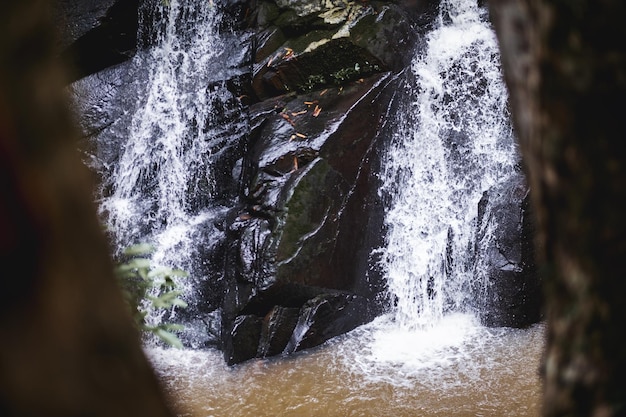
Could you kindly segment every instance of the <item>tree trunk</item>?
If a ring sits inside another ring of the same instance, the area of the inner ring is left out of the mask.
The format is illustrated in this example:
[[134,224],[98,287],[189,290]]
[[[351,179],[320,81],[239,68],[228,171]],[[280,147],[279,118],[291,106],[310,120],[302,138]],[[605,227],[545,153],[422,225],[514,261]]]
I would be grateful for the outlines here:
[[0,416],[170,416],[156,379],[142,351],[139,338],[115,282],[107,245],[92,202],[91,176],[78,158],[75,133],[63,92],[63,72],[57,64],[54,31],[47,8],[49,1],[20,0],[4,2],[0,14],[0,258],[3,296],[0,305]]
[[539,261],[544,275],[547,324],[547,342],[544,369],[544,416],[626,416],[626,348],[622,342],[626,321],[626,278],[623,270],[626,250],[626,123],[623,110],[626,97],[626,22],[626,3],[622,0],[490,0],[490,9],[500,43],[504,73],[510,92],[512,112],[529,180],[538,229],[537,241]]

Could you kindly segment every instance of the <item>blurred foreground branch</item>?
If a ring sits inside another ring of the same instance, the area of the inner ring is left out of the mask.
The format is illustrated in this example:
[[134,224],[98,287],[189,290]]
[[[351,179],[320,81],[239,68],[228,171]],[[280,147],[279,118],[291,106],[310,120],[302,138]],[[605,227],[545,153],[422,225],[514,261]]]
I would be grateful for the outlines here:
[[80,161],[75,142],[77,138],[63,93],[64,73],[58,64],[54,29],[48,11],[49,1],[22,0],[4,2],[0,14],[0,263],[2,269],[2,302],[0,306],[0,327],[3,333],[0,348],[0,415],[7,416],[170,416],[156,379],[142,351],[137,331],[116,285],[108,249],[93,205],[90,175]]

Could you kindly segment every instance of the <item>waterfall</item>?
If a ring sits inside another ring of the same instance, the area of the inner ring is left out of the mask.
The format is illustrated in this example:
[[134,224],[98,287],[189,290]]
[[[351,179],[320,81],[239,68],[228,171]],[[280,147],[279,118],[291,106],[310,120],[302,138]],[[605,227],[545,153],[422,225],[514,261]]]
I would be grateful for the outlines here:
[[380,177],[383,181],[382,194],[389,205],[386,215],[387,243],[381,261],[394,302],[395,321],[403,328],[423,328],[437,323],[447,313],[467,310],[467,303],[471,286],[480,285],[480,277],[475,274],[473,263],[474,241],[478,204],[483,192],[512,173],[518,158],[507,109],[507,95],[500,71],[498,45],[484,10],[478,7],[475,0],[443,0],[437,26],[427,37],[425,51],[414,57],[406,90],[406,100],[398,114],[392,138]]
[[[127,141],[124,145],[119,162],[111,179],[111,196],[102,202],[101,209],[108,214],[109,225],[114,229],[119,246],[127,245],[146,233],[162,233],[170,228],[183,227],[195,210],[188,198],[190,189],[211,196],[213,181],[211,174],[211,116],[213,112],[211,98],[206,92],[211,77],[211,62],[219,53],[214,27],[215,13],[206,1],[191,10],[182,10],[178,1],[174,0],[168,4],[155,4],[163,18],[154,22],[156,27],[147,29],[149,36],[156,37],[157,47],[151,48],[147,54],[137,56],[136,65],[147,70],[147,80],[139,91],[136,109],[131,118]],[[225,93],[218,90],[217,95]]]
[[[246,49],[235,32],[227,29],[219,6],[212,1],[152,0],[141,5],[138,39],[143,43],[131,63],[134,103],[112,132],[99,139],[104,154],[112,152],[106,142],[118,143],[117,157],[108,164],[114,167],[103,179],[102,196],[99,202],[100,211],[107,224],[118,252],[135,243],[151,243],[155,248],[152,265],[185,269],[191,276],[176,283],[193,311],[195,303],[210,311],[218,307],[210,299],[220,297],[220,291],[211,288],[219,284],[222,265],[209,265],[211,254],[224,238],[223,228],[217,226],[218,220],[234,205],[238,176],[233,155],[247,127],[241,106],[228,83],[245,71],[239,64],[245,60]],[[147,317],[148,322],[157,323],[162,317]],[[197,327],[207,327],[199,318]]]

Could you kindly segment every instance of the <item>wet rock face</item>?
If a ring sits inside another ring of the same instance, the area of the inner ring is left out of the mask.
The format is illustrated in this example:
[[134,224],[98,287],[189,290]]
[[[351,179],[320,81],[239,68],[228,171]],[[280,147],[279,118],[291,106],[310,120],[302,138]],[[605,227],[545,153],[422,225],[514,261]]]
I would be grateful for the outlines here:
[[137,45],[138,17],[139,0],[113,1],[99,1],[83,0],[75,2],[61,1],[57,4],[57,13],[66,24],[62,36],[62,43],[65,47],[61,57],[70,69],[71,81],[76,80],[125,61],[134,55]]
[[485,192],[479,204],[479,212],[477,240],[477,274],[485,278],[484,293],[476,294],[477,308],[482,322],[488,326],[525,327],[541,320],[541,283],[534,263],[533,240],[534,229],[529,204],[529,192],[521,173],[503,184]]
[[[326,86],[334,86],[389,70],[398,71],[406,66],[412,55],[409,51],[415,43],[419,33],[409,11],[394,2],[326,1],[311,2],[285,1],[270,2],[265,0],[257,8],[257,18],[260,25],[253,88],[258,98],[262,99],[289,92],[302,92],[320,89]],[[431,16],[434,12],[423,13],[420,17]],[[425,6],[421,6],[425,10],[430,10]]]
[[[367,230],[367,224],[380,221],[376,189],[377,179],[371,174],[382,127],[381,115],[392,96],[392,87],[398,83],[390,74],[382,74],[361,81],[304,95],[281,96],[250,107],[253,116],[252,143],[244,182],[246,186],[245,204],[230,226],[231,246],[227,271],[230,298],[225,299],[223,318],[226,340],[232,333],[231,324],[239,315],[252,312],[259,317],[265,317],[279,309],[289,308],[299,312],[294,320],[287,320],[282,324],[273,324],[272,332],[290,335],[281,337],[280,349],[261,344],[256,353],[261,356],[293,351],[320,343],[372,319],[380,307],[376,301],[384,286],[379,276],[375,276],[374,261],[368,256],[372,247],[382,244],[380,231],[374,238]],[[325,311],[323,316],[309,312],[312,301],[322,296],[335,301],[319,311]],[[316,330],[302,340],[294,339],[296,330],[304,327]],[[226,350],[225,355],[229,363],[241,355]],[[330,329],[320,329],[321,323],[326,323]],[[317,322],[318,317],[324,317],[324,322]],[[247,349],[235,346],[235,351]]]
[[53,6],[55,14],[55,20],[59,23],[58,27],[60,34],[60,45],[63,49],[89,31],[95,28],[106,15],[108,9],[116,3],[116,0],[56,0]]
[[[54,9],[61,33],[62,59],[70,71],[70,83],[77,80],[124,62],[135,55],[138,49],[153,47],[155,40],[145,34],[138,39],[139,20],[146,26],[162,17],[154,11],[161,0],[60,0],[55,3]],[[233,32],[245,30],[248,25],[246,17],[250,13],[249,0],[224,0],[219,5],[226,17],[219,30]]]
[[301,1],[260,1],[253,13],[259,25],[249,110],[251,125],[250,145],[243,165],[242,204],[230,224],[226,274],[227,294],[223,303],[222,332],[225,359],[230,365],[251,358],[291,353],[314,346],[371,320],[382,311],[385,285],[371,250],[383,245],[382,203],[378,195],[379,179],[374,175],[379,165],[378,155],[385,138],[385,117],[403,80],[398,74],[405,68],[421,35],[415,26],[414,9],[403,7],[395,2]]

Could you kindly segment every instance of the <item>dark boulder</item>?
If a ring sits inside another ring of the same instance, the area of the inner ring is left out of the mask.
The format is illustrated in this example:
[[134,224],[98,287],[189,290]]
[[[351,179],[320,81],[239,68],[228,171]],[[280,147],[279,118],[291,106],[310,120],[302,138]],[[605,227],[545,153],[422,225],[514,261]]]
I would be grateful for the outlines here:
[[369,311],[370,303],[367,299],[351,294],[333,293],[335,294],[324,294],[307,301],[301,308],[298,321],[295,326],[290,339],[284,350],[285,353],[290,353],[320,345],[331,338],[347,332],[370,320],[371,315]]
[[[341,292],[343,305],[325,312],[327,319],[312,326],[318,336],[311,336],[297,346],[311,346],[372,319],[381,308],[377,301],[385,286],[375,271],[375,262],[370,255],[371,249],[382,244],[381,223],[376,178],[372,173],[372,165],[376,158],[384,113],[399,81],[388,73],[346,85],[300,96],[283,96],[251,106],[252,140],[244,175],[245,204],[231,225],[227,272],[228,295],[223,306],[223,336],[229,340],[237,316],[251,313],[264,318],[278,307],[299,308],[298,322],[302,323],[305,305],[323,294]],[[267,350],[262,344],[258,354],[263,357],[278,350],[275,346]],[[294,321],[289,321],[288,333],[294,331]],[[329,330],[318,329],[321,323],[328,323]],[[368,224],[379,227],[375,233],[368,229]],[[227,360],[233,355],[225,350]]]
[[[62,59],[70,69],[71,82],[127,60],[134,55],[137,47],[137,40],[139,9],[139,0],[114,1],[102,2],[85,1],[74,3],[62,2],[58,13],[66,19],[66,28],[64,32],[64,42],[67,46],[61,55]],[[111,6],[105,9],[105,5]]]
[[529,204],[529,192],[523,175],[519,173],[503,183],[485,192],[479,204],[479,211],[477,235],[477,244],[476,275],[482,278],[481,293],[476,294],[477,306],[481,320],[486,326],[525,327],[541,320],[541,285],[534,261],[533,238],[533,222]]
[[298,323],[300,312],[299,308],[276,306],[264,317],[262,324],[262,329],[259,342],[259,346],[257,352],[257,356],[264,357],[279,355],[284,351],[292,337],[292,334]]
[[[392,107],[394,95],[403,82],[402,72],[411,58],[422,32],[414,26],[418,14],[425,21],[433,16],[425,17],[426,2],[361,2],[279,0],[259,2],[253,13],[259,26],[252,83],[254,104],[249,107],[251,130],[249,146],[243,165],[241,206],[229,226],[226,268],[226,293],[222,310],[222,335],[226,362],[290,353],[315,346],[372,319],[384,309],[386,301],[386,286],[373,250],[384,245],[382,205],[378,191],[381,182],[376,175],[385,135],[385,117]],[[251,342],[238,336],[236,322],[251,315],[261,320],[259,340]],[[248,352],[251,356],[247,359],[239,352]],[[238,346],[249,342],[252,346]]]
[[225,349],[230,354],[226,359],[228,364],[234,364],[242,362],[256,355],[261,334],[261,330],[262,318],[252,315],[239,315],[234,321],[229,340],[232,346]]

